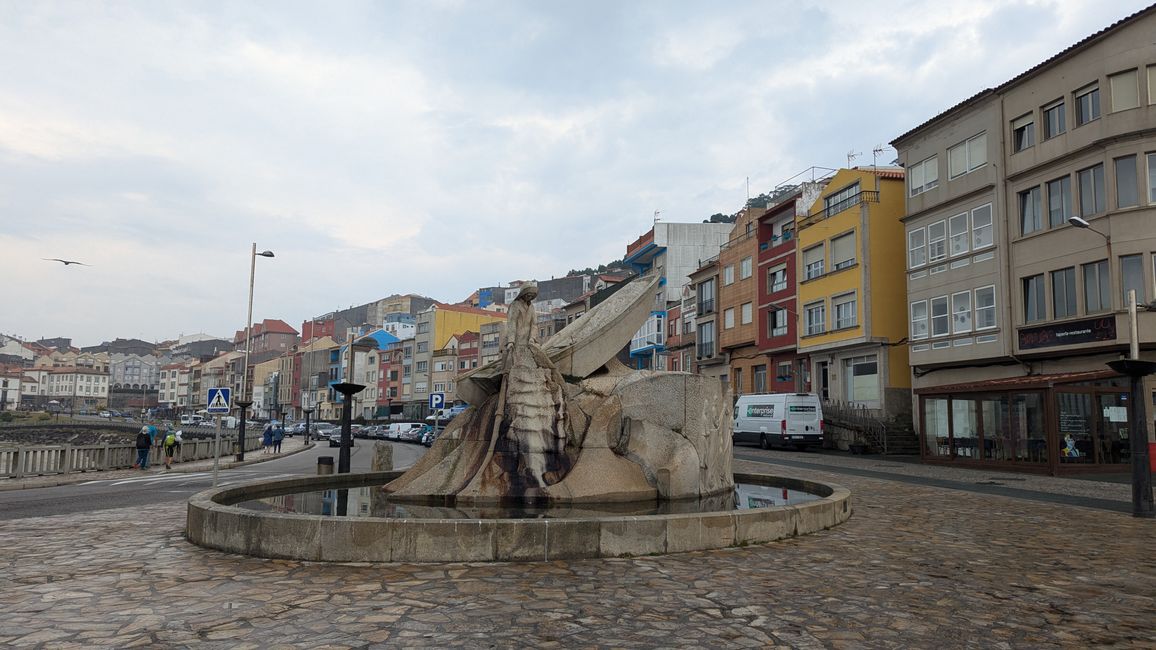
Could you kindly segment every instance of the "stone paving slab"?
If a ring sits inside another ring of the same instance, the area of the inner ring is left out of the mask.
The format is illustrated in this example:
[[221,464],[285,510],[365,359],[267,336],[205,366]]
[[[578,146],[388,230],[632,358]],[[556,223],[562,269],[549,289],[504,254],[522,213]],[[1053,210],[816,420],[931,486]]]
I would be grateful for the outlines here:
[[[854,492],[856,513],[846,524],[822,533],[762,546],[644,558],[515,564],[326,564],[267,560],[218,553],[190,545],[183,538],[184,506],[174,504],[0,522],[0,645],[64,648],[114,647],[305,648],[351,647],[892,648],[1156,647],[1156,565],[1151,561],[1156,522],[1103,511],[776,466],[785,475],[843,483]],[[737,462],[736,471],[767,470],[767,465]]]

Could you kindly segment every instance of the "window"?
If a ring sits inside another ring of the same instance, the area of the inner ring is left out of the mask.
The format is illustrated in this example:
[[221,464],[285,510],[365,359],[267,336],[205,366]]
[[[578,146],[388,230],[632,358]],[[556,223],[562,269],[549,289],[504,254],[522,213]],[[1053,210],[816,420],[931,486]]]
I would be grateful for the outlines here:
[[986,134],[982,133],[948,149],[949,169],[949,178],[953,179],[968,173],[986,164]]
[[752,257],[745,257],[740,262],[740,279],[746,279],[752,276]]
[[938,182],[938,169],[937,156],[933,156],[913,165],[909,171],[908,175],[910,182],[910,195],[914,196],[926,191],[937,186]]
[[980,330],[996,328],[995,289],[993,285],[988,287],[978,288],[974,291],[975,303],[975,329]]
[[875,355],[861,356],[844,360],[844,373],[846,385],[845,395],[848,400],[856,402],[876,402],[879,398],[879,379],[877,359]]
[[1149,204],[1156,205],[1156,153],[1150,153],[1146,155],[1147,165],[1147,176],[1148,198]]
[[726,265],[723,270],[723,284],[724,286],[732,284],[734,281],[734,265]]
[[786,265],[781,265],[768,270],[767,284],[768,288],[768,293],[783,291],[787,288]]
[[769,337],[785,336],[788,332],[788,324],[787,317],[789,312],[784,309],[774,309],[768,313],[768,319]]
[[1148,90],[1148,104],[1156,104],[1156,65],[1149,65],[1147,68]]
[[444,372],[448,369],[447,366],[447,362],[439,361],[440,362],[435,362],[434,367],[434,372]]
[[992,205],[988,204],[971,210],[972,246],[973,250],[977,250],[993,245]]
[[422,334],[429,333],[431,324],[428,322],[422,322],[417,324],[416,334]]
[[414,391],[419,393],[423,393],[427,392],[427,386],[428,386],[427,382],[416,382],[414,386]]
[[805,307],[806,323],[806,331],[807,335],[820,334],[825,331],[825,304],[820,302],[809,305]]
[[909,261],[909,268],[917,268],[926,264],[927,259],[926,244],[926,231],[921,227],[920,229],[913,230],[908,233]]
[[743,303],[740,308],[740,312],[741,324],[749,324],[753,322],[753,304],[749,302],[747,303]]
[[742,368],[735,368],[733,372],[733,391],[735,395],[739,395],[743,394],[743,377]]
[[972,328],[971,292],[967,291],[952,294],[951,300],[952,318],[952,333],[956,334],[970,332]]
[[1139,205],[1137,168],[1136,163],[1136,155],[1114,158],[1117,208],[1133,207]]
[[824,249],[822,244],[808,249],[803,252],[803,259],[805,271],[804,275],[805,279],[811,279],[819,276],[823,274],[824,258]]
[[1083,265],[1084,296],[1085,312],[1089,314],[1111,310],[1110,278],[1107,259],[1097,262]]
[[416,350],[417,353],[424,353],[428,352],[429,346],[429,342],[422,341],[417,343]]
[[1024,312],[1025,322],[1033,322],[1046,319],[1046,303],[1044,281],[1044,276],[1040,274],[1022,279],[1023,288]]
[[1064,133],[1066,130],[1066,105],[1062,99],[1042,109],[1043,117],[1043,135],[1044,139],[1052,138]]
[[724,321],[723,325],[724,329],[730,329],[734,327],[734,308],[727,308],[724,312]]
[[1101,213],[1106,210],[1104,171],[1103,165],[1101,164],[1077,172],[1081,216],[1087,217]]
[[713,279],[702,282],[698,285],[697,294],[697,314],[707,314],[715,312],[715,281]]
[[912,340],[924,339],[928,338],[928,324],[927,301],[923,300],[910,303],[911,332],[910,336]]
[[1023,151],[1035,145],[1035,128],[1033,115],[1029,113],[1012,121],[1013,140],[1013,153]]
[[697,356],[700,358],[709,358],[714,356],[715,342],[715,324],[713,321],[699,324],[697,336]]
[[856,182],[851,185],[842,189],[835,193],[824,198],[825,216],[831,216],[849,208],[859,201],[860,187],[859,182]]
[[1048,196],[1049,226],[1054,227],[1064,225],[1069,217],[1073,215],[1071,199],[1071,189],[1070,176],[1065,176],[1047,183]]
[[853,232],[832,239],[831,244],[832,267],[836,270],[846,268],[855,264],[855,233]]
[[765,393],[767,390],[767,369],[766,365],[756,365],[752,367],[753,387],[753,391],[756,393]]
[[428,361],[418,361],[416,363],[415,372],[426,372],[428,369]]
[[968,234],[968,215],[966,212],[961,214],[953,216],[948,220],[949,234],[949,250],[951,256],[967,253],[969,249]]
[[1128,294],[1129,290],[1135,290],[1137,305],[1146,303],[1142,266],[1142,255],[1120,256],[1123,304],[1128,306]]
[[941,221],[928,226],[928,253],[929,261],[933,263],[946,258],[946,221]]
[[950,318],[948,310],[948,300],[945,295],[940,297],[932,298],[930,302],[931,308],[931,334],[936,337],[949,335]]
[[1041,200],[1040,188],[1037,186],[1018,193],[1021,228],[1021,235],[1027,235],[1042,228]]
[[434,392],[443,392],[447,389],[445,383],[434,383],[433,388]]
[[789,381],[792,377],[792,366],[790,362],[782,362],[777,365],[776,379],[780,381]]
[[1075,92],[1076,126],[1081,126],[1100,117],[1100,99],[1098,85],[1094,84]]
[[1115,112],[1139,107],[1138,72],[1135,68],[1108,77],[1112,103],[1111,110]]
[[1057,319],[1073,316],[1077,314],[1075,277],[1075,267],[1071,267],[1051,272],[1052,288],[1053,316]]
[[834,325],[834,329],[841,329],[855,327],[857,324],[857,302],[855,293],[851,293],[836,297],[832,299],[833,308],[835,320]]

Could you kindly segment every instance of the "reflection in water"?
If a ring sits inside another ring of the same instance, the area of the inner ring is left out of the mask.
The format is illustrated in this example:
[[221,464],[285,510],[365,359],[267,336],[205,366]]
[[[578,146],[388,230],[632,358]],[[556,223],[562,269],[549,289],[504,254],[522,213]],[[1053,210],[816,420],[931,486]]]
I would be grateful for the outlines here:
[[539,505],[519,503],[478,506],[448,505],[429,502],[391,501],[382,487],[363,487],[278,495],[237,503],[241,507],[254,510],[302,514],[403,519],[482,519],[537,518],[576,519],[592,517],[625,516],[714,512],[800,504],[822,498],[814,494],[786,488],[737,483],[733,492],[695,500],[611,503]]

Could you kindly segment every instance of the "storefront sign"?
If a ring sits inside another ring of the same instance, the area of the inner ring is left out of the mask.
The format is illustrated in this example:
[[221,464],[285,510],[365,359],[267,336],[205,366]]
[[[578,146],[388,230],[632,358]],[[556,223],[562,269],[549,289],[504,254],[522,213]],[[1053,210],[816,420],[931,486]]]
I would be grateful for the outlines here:
[[1111,341],[1116,339],[1116,326],[1114,317],[1106,317],[1031,328],[1019,330],[1019,348],[1030,349],[1059,346],[1100,341]]

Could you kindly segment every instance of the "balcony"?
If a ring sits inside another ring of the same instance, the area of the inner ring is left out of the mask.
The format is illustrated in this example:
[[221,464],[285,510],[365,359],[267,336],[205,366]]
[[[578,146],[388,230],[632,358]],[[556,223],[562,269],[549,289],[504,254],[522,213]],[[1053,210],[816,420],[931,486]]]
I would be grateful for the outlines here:
[[867,190],[861,190],[861,191],[847,198],[829,206],[822,210],[811,215],[800,221],[799,228],[806,227],[835,215],[852,207],[859,204],[872,202],[879,203],[879,191]]
[[698,302],[697,307],[697,314],[702,315],[710,314],[715,312],[715,299],[707,299]]

